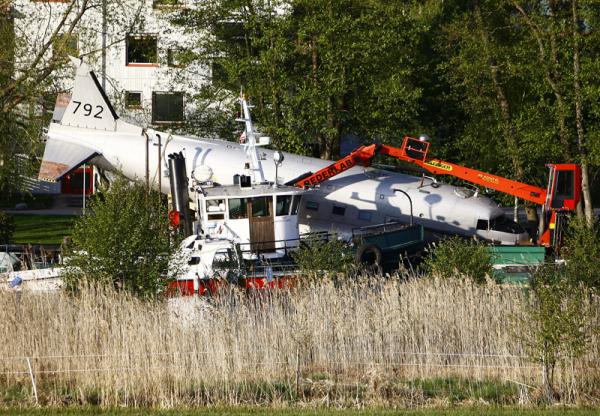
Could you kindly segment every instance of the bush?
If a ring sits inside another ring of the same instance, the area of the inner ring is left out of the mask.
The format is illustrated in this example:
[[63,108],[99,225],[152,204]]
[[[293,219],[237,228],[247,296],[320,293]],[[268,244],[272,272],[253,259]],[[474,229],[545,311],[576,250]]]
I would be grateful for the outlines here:
[[169,260],[175,248],[175,244],[170,244],[170,232],[166,205],[157,191],[146,192],[145,186],[139,183],[132,183],[122,177],[118,177],[111,185],[110,189],[100,197],[91,202],[85,215],[76,222],[69,246],[67,250],[68,265],[65,281],[68,288],[77,288],[82,278],[111,284],[116,288],[129,291],[137,295],[152,296],[160,293],[166,284]]
[[423,267],[425,272],[432,276],[439,276],[447,278],[467,276],[478,283],[484,283],[487,277],[492,275],[492,261],[490,252],[485,245],[473,240],[468,240],[458,237],[451,237],[429,247],[430,254],[424,262]]
[[596,291],[600,291],[600,270],[598,270],[598,263],[600,260],[600,242],[599,227],[597,221],[589,228],[584,217],[577,217],[570,220],[561,252],[561,256],[566,260],[566,273],[570,281],[575,284],[579,282]]
[[11,240],[13,234],[15,230],[15,225],[14,218],[5,212],[0,210],[0,244],[9,244]]
[[354,257],[351,249],[346,243],[340,240],[334,235],[328,240],[323,239],[320,235],[310,235],[309,238],[301,242],[300,248],[293,252],[292,256],[294,260],[298,265],[303,274],[321,277],[331,273],[347,273],[352,269]]

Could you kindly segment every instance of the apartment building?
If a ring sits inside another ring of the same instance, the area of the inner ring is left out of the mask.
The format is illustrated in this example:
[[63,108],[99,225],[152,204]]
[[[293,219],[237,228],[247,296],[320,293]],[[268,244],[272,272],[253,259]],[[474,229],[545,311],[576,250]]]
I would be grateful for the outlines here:
[[[181,65],[179,58],[184,51],[194,47],[194,39],[181,27],[171,23],[172,15],[186,5],[183,0],[76,0],[74,11],[86,2],[88,8],[72,32],[68,34],[69,23],[74,17],[73,11],[54,39],[53,45],[45,58],[49,59],[59,48],[66,56],[65,49],[70,55],[81,56],[94,68],[108,95],[121,115],[133,122],[145,126],[177,123],[182,121],[191,109],[186,97],[210,82],[210,64]],[[42,44],[51,38],[65,13],[72,5],[72,0],[15,0],[13,6],[16,68],[24,67]],[[68,67],[57,76],[51,88],[56,92],[69,91],[72,85],[73,70]],[[103,64],[103,49],[105,53],[105,64]]]

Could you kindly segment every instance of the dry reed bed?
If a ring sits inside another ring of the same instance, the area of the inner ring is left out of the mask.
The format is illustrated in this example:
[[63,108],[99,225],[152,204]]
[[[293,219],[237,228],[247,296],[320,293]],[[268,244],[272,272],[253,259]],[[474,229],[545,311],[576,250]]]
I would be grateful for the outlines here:
[[[480,380],[510,381],[535,386],[540,382],[540,367],[529,359],[525,341],[531,334],[531,326],[521,324],[525,319],[526,293],[520,288],[502,288],[493,284],[479,286],[463,281],[417,280],[406,282],[391,279],[348,283],[337,287],[329,282],[289,293],[282,291],[252,297],[233,290],[209,301],[190,298],[150,303],[104,289],[88,287],[75,298],[65,294],[1,293],[0,346],[0,384],[28,386],[29,376],[25,357],[31,357],[41,400],[56,404],[62,401],[97,402],[106,405],[142,405],[165,406],[209,403],[232,404],[308,400],[325,397],[344,402],[379,402],[390,400],[406,391],[406,380],[459,377],[474,383]],[[575,392],[575,398],[591,398],[596,392],[600,352],[598,339],[594,338],[588,353],[571,368],[558,374],[561,387]]]

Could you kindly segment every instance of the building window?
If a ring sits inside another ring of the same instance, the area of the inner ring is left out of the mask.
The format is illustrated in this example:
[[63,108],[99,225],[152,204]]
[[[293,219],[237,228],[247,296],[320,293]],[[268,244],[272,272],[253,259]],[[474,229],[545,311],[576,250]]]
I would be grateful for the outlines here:
[[125,107],[129,109],[138,109],[142,108],[142,92],[126,91],[125,94]]
[[184,120],[184,107],[183,92],[153,92],[152,97],[152,123],[165,123],[180,122]]
[[337,215],[344,216],[345,214],[345,207],[337,206],[334,205],[332,209],[332,214]]
[[306,203],[305,208],[308,210],[318,211],[319,205],[317,202],[307,200]]
[[128,35],[126,39],[126,65],[150,65],[154,66],[158,64],[158,37],[155,35]]
[[174,67],[179,68],[184,66],[183,63],[183,59],[181,58],[184,58],[185,51],[181,49],[180,49],[171,48],[167,50],[167,63],[169,67]]
[[359,210],[358,214],[358,218],[359,220],[370,221],[372,220],[372,213],[369,211],[363,210]]
[[181,6],[182,2],[179,0],[153,0],[153,7],[159,9],[166,8],[164,9],[172,8],[176,8]]
[[52,49],[53,59],[61,61],[66,61],[69,55],[74,56],[79,56],[78,40],[78,36],[75,34],[71,34],[65,33],[63,34],[59,34],[54,37],[52,44]]

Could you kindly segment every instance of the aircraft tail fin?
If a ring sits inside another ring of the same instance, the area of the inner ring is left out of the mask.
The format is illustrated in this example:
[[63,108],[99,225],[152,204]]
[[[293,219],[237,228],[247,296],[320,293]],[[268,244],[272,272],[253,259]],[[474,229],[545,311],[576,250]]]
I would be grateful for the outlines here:
[[117,127],[117,122],[118,116],[101,86],[95,74],[87,64],[72,57],[71,60],[78,65],[75,78],[75,82],[71,98],[63,113],[60,124],[75,127],[102,130],[115,131]]

